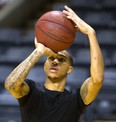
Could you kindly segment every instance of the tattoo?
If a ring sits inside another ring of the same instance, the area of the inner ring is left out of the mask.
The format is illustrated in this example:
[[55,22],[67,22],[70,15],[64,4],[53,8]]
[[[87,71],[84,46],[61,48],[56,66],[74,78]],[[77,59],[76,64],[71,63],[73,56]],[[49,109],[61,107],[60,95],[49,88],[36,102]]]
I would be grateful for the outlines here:
[[35,64],[40,58],[42,55],[41,51],[40,53],[36,48],[31,54],[30,56],[26,58],[23,62],[16,67],[7,78],[5,82],[5,86],[10,90],[10,89],[15,90],[19,88],[22,84],[26,78],[29,72]]

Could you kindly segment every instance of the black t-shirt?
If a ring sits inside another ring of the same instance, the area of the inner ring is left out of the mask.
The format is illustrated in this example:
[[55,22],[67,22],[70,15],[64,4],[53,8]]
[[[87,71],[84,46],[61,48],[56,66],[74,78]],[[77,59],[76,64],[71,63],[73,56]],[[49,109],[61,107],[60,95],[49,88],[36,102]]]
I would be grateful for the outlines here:
[[26,80],[26,81],[30,88],[30,90],[29,94],[19,99],[18,99],[20,107],[22,122],[78,122],[79,118],[86,106],[83,102],[81,98],[79,89],[74,91],[75,92],[70,92],[67,90],[63,91],[65,92],[51,91],[49,90],[44,87],[44,85],[42,86],[37,85],[37,84],[30,80]]

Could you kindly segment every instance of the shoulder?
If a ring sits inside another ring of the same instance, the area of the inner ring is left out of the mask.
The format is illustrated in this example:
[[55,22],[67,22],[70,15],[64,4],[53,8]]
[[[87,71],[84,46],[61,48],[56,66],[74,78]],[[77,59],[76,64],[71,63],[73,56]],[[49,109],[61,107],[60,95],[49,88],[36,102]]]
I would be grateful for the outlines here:
[[80,90],[80,88],[73,88],[67,89],[66,87],[65,91],[66,93],[72,95],[77,96],[79,94]]
[[43,91],[43,85],[44,87],[43,83],[37,82],[30,79],[26,79],[25,81],[29,87],[30,88],[30,92],[32,92],[34,90]]
[[35,82],[33,80],[27,79],[24,81],[27,83],[29,87],[34,86],[35,86]]
[[71,95],[74,100],[75,98],[76,103],[80,106],[84,106],[83,107],[85,106],[86,108],[87,104],[86,106],[81,96],[80,92],[81,88],[79,87],[75,88],[74,88],[66,91],[69,91],[67,93]]
[[23,106],[27,103],[33,103],[33,101],[35,101],[40,98],[42,91],[42,87],[41,89],[42,84],[40,83],[38,83],[32,80],[28,79],[26,79],[25,82],[29,87],[29,89],[30,89],[28,94],[18,99],[20,107],[21,106]]

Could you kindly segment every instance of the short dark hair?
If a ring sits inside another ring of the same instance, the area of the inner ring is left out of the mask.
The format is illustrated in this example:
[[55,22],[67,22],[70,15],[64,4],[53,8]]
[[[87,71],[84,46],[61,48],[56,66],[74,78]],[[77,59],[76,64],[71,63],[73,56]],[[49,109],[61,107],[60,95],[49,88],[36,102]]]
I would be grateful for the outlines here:
[[68,50],[66,50],[69,56],[70,65],[73,66],[73,58],[71,54]]

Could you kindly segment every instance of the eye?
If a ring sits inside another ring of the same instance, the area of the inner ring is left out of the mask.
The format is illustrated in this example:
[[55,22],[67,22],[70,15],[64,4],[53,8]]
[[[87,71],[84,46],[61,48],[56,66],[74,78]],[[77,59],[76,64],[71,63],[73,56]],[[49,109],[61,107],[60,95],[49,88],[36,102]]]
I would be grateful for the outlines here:
[[53,61],[55,59],[52,55],[51,57],[48,58]]
[[64,62],[67,61],[63,58],[62,58],[57,59],[61,62]]

